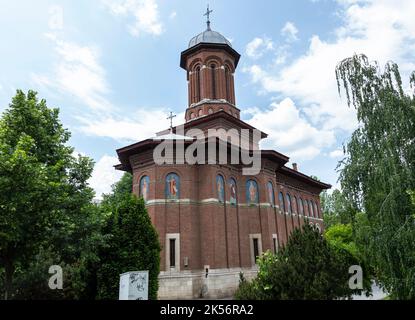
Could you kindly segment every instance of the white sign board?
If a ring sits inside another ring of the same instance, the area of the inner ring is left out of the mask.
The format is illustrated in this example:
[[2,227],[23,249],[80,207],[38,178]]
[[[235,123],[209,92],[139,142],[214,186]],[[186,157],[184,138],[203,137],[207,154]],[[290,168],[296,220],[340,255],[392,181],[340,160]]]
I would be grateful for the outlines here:
[[121,275],[120,276],[119,300],[148,300],[148,293],[149,275],[149,271],[136,271],[134,272],[128,272]]

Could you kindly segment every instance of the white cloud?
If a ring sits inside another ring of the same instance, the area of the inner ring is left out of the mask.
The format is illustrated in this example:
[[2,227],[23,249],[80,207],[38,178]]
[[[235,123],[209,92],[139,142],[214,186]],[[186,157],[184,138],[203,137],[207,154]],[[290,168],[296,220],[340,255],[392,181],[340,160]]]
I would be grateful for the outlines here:
[[[167,118],[168,112],[167,108],[142,108],[126,117],[119,116],[117,110],[108,99],[110,88],[107,82],[105,69],[100,65],[100,51],[94,46],[83,46],[76,43],[61,40],[54,34],[47,34],[48,38],[52,40],[58,59],[51,73],[47,75],[32,74],[32,79],[37,85],[56,90],[78,99],[81,104],[90,107],[82,109],[82,113],[73,115],[81,123],[77,129],[91,136],[106,137],[122,142],[134,142],[152,137],[159,131],[164,130],[170,126]],[[177,117],[184,118],[184,113]]]
[[323,148],[332,146],[335,141],[334,131],[318,129],[307,122],[291,99],[287,98],[279,103],[272,103],[269,109],[264,111],[255,108],[247,110],[245,113],[250,115],[248,123],[259,128],[270,135],[261,145],[265,148],[276,149],[281,152],[288,154],[294,161],[303,160],[309,160],[319,155]]
[[95,165],[93,173],[89,181],[90,186],[95,190],[97,199],[102,199],[102,194],[107,194],[111,192],[111,186],[120,180],[123,174],[123,172],[115,170],[114,165],[120,164],[117,157],[112,157],[105,154]]
[[157,2],[154,0],[102,0],[103,4],[107,7],[112,14],[119,16],[132,16],[134,20],[128,27],[129,32],[134,36],[138,36],[143,33],[147,33],[153,35],[160,35],[163,31],[163,25],[160,20],[158,6]]
[[[106,137],[114,139],[121,142],[135,142],[151,138],[155,136],[157,132],[168,129],[170,125],[169,121],[167,118],[168,111],[162,108],[156,109],[152,108],[150,112],[142,109],[133,114],[128,117],[121,117],[114,115],[108,115],[101,117],[89,117],[83,116],[78,118],[82,123],[80,130],[87,134],[100,137]],[[177,119],[184,118],[184,113],[177,115]]]
[[169,16],[170,19],[175,19],[177,16],[177,12],[176,11],[172,11]]
[[266,37],[261,38],[257,37],[247,44],[246,49],[246,53],[250,58],[257,59],[263,56],[265,52],[273,49],[273,44],[272,40]]
[[58,5],[53,5],[48,8],[49,18],[48,25],[51,30],[62,30],[64,27],[64,16],[63,12],[64,12],[62,7]]
[[252,81],[260,86],[261,92],[274,93],[294,99],[313,124],[325,130],[343,130],[350,132],[356,128],[357,122],[354,109],[346,106],[345,101],[338,97],[335,75],[336,65],[343,59],[351,56],[355,53],[364,53],[372,60],[378,60],[383,66],[388,60],[393,60],[398,63],[406,81],[410,71],[415,69],[415,20],[413,16],[415,9],[415,1],[409,0],[362,0],[338,0],[341,6],[339,14],[344,24],[334,32],[335,38],[332,42],[323,40],[316,34],[310,40],[310,44],[307,52],[283,68],[279,68],[273,71],[259,65],[253,65],[244,69],[251,75]]
[[332,158],[337,159],[335,158],[340,158],[344,156],[344,153],[342,149],[339,149],[335,150],[331,152],[330,152],[329,156]]
[[45,34],[54,43],[54,49],[57,54],[58,62],[54,65],[52,73],[48,75],[40,74],[32,74],[32,80],[38,85],[55,89],[67,94],[75,97],[87,106],[94,110],[107,111],[112,109],[112,104],[104,97],[110,92],[106,77],[105,69],[100,64],[99,60],[100,56],[100,52],[98,48],[94,46],[83,45],[58,39],[55,34]]
[[287,22],[281,30],[281,35],[284,36],[287,42],[292,42],[298,40],[297,33],[298,35],[298,30],[294,23],[290,22]]
[[275,51],[276,55],[274,61],[275,65],[281,65],[285,64],[290,54],[290,46],[288,45],[280,45]]

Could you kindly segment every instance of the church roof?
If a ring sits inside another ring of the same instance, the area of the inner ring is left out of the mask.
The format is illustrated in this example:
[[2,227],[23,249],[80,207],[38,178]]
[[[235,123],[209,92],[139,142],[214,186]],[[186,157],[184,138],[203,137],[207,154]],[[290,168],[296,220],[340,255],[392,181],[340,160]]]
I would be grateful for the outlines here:
[[282,173],[296,178],[297,179],[301,180],[309,184],[324,190],[331,189],[332,185],[324,183],[319,181],[296,170],[283,166],[278,170]]
[[155,140],[164,140],[186,140],[193,141],[194,139],[194,138],[181,135],[179,135],[172,133],[170,133],[166,135],[157,136],[152,139]]
[[232,48],[231,42],[218,32],[208,29],[203,32],[192,38],[189,43],[188,48],[191,48],[201,43],[216,44],[223,44],[228,45]]

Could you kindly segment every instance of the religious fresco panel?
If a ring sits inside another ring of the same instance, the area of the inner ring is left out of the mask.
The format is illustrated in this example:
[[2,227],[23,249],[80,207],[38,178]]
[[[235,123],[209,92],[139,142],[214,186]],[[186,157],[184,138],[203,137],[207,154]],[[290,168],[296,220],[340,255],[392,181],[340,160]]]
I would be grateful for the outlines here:
[[236,182],[232,177],[229,181],[229,185],[230,203],[232,205],[237,205],[237,193]]
[[216,186],[218,199],[220,203],[224,203],[225,201],[225,196],[224,183],[224,179],[221,175],[217,175],[216,180]]
[[170,173],[166,178],[166,188],[165,192],[166,194],[166,198],[169,200],[178,200],[180,197],[180,179],[178,175],[174,173]]
[[140,179],[140,183],[139,196],[143,198],[145,202],[149,199],[149,192],[150,184],[150,180],[148,176],[144,176]]
[[259,202],[259,195],[257,182],[253,180],[248,180],[246,184],[246,195],[247,203],[250,205],[257,205]]
[[268,182],[267,187],[268,195],[268,199],[269,203],[273,206],[275,205],[275,198],[273,184],[270,182]]

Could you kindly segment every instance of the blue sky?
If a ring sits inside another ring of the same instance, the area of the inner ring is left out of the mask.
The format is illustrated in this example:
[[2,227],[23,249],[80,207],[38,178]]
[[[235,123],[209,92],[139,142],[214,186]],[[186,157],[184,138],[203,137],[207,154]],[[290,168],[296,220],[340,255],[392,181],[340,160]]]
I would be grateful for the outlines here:
[[[91,183],[98,193],[109,192],[110,186],[121,176],[111,168],[117,162],[115,149],[152,136],[155,132],[168,127],[167,115],[170,110],[178,114],[176,124],[182,123],[187,102],[186,74],[179,66],[180,52],[186,49],[189,39],[205,29],[206,0],[122,0],[56,1],[0,0],[0,112],[6,107],[17,89],[34,89],[53,107],[60,107],[63,124],[72,131],[71,143],[78,152],[92,157],[97,163]],[[342,157],[342,147],[357,124],[354,113],[337,94],[334,69],[338,62],[354,53],[364,53],[382,65],[391,59],[399,63],[405,81],[415,66],[415,0],[312,0],[282,1],[260,0],[255,1],[211,0],[212,16],[212,28],[230,39],[234,48],[243,55],[236,76],[237,105],[243,112],[241,118],[271,135],[263,144],[263,148],[273,148],[291,157],[304,173],[316,175],[326,182],[337,185],[336,165]]]

